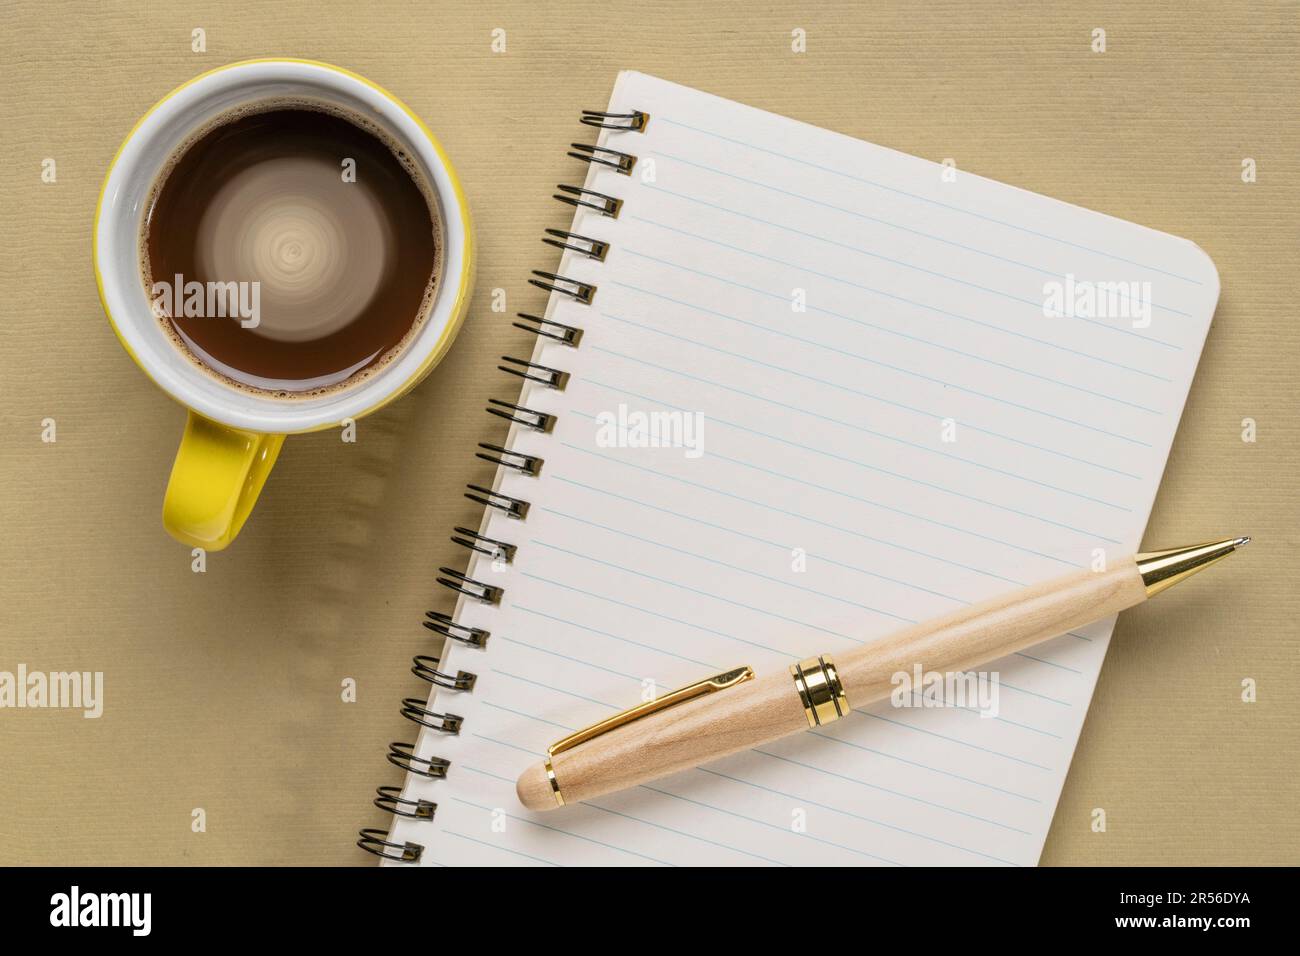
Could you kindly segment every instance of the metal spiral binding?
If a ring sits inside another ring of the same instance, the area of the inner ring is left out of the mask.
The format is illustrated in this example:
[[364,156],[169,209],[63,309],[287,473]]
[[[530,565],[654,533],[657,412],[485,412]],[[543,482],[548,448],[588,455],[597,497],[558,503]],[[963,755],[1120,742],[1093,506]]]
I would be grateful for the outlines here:
[[[406,863],[418,862],[424,849],[422,845],[411,842],[399,843],[387,841],[388,831],[381,828],[363,828],[359,833],[359,838],[356,843],[358,847],[384,859]],[[396,849],[397,853],[389,852]]]
[[553,428],[555,421],[554,416],[540,412],[515,404],[496,399],[489,399],[490,407],[486,409],[489,413],[506,419],[512,422],[529,427],[542,432],[550,432]]
[[608,148],[576,143],[570,144],[574,151],[568,152],[568,156],[590,164],[596,164],[611,168],[625,175],[630,175],[637,158],[630,154]]
[[553,195],[554,199],[573,206],[591,209],[611,218],[617,218],[622,206],[622,200],[612,196],[581,187],[560,184],[556,187],[562,193]]
[[539,457],[525,454],[490,443],[480,443],[478,447],[486,451],[476,453],[476,457],[514,470],[530,477],[537,477],[545,460]]
[[478,485],[471,484],[466,486],[471,490],[465,493],[465,497],[479,504],[499,510],[511,518],[522,520],[526,518],[531,503],[508,496]]
[[376,796],[373,802],[375,806],[395,815],[424,820],[432,820],[436,814],[437,804],[431,801],[422,799],[412,800],[401,797],[401,787],[381,786],[376,789]]
[[491,585],[484,584],[448,567],[442,567],[438,570],[447,577],[437,577],[437,582],[442,585],[467,596],[475,598],[485,603],[498,604],[503,592],[501,588]]
[[636,111],[628,113],[613,113],[598,111],[583,110],[580,122],[586,125],[606,129],[643,132],[648,124],[650,116],[644,112]]
[[[579,253],[591,259],[603,262],[608,254],[609,246],[606,242],[564,230],[552,229],[545,229],[547,238],[543,238],[543,242],[554,247]],[[534,317],[521,314],[521,317],[530,318]],[[516,323],[516,327],[523,327]]]
[[562,391],[567,385],[570,373],[541,365],[529,361],[502,355],[502,361],[511,364],[498,366],[499,370],[521,377],[527,380],[543,384],[551,388]]
[[426,708],[424,700],[417,698],[403,698],[400,715],[421,726],[448,734],[458,734],[463,723],[463,718],[456,714],[435,712]]
[[[467,670],[443,671],[439,657],[419,654],[412,659],[412,674],[445,691],[472,693],[478,676]],[[391,841],[388,830],[373,827],[359,830],[357,847],[392,862],[415,863],[421,859],[423,844]],[[446,778],[452,762],[442,757],[418,757],[415,743],[394,742],[389,744],[388,761],[405,771],[434,781]],[[435,816],[438,804],[426,799],[404,797],[402,787],[382,786],[375,791],[374,806],[397,817],[430,822]],[[459,734],[465,721],[457,714],[431,710],[424,699],[409,696],[401,701],[400,715],[426,730],[449,735]],[[450,614],[429,610],[421,624],[429,630],[467,648],[483,649],[491,636],[488,630],[456,622]],[[544,459],[496,444],[480,442],[477,457],[527,477],[539,476]],[[503,400],[490,399],[486,411],[513,424],[546,434],[554,430],[556,416]],[[568,347],[579,347],[584,330],[547,318],[520,312],[513,326]],[[562,391],[569,382],[569,372],[504,355],[499,369],[538,385]],[[616,219],[623,205],[622,199],[582,187],[560,185],[554,199],[585,209]],[[565,230],[546,229],[543,243],[603,263],[610,249],[608,242]],[[489,605],[498,605],[505,591],[443,566],[437,583],[457,593]],[[569,157],[630,176],[638,157],[616,149],[574,143]],[[529,284],[590,306],[597,286],[554,273],[534,270]],[[493,560],[513,561],[518,546],[457,526],[451,541]],[[526,520],[530,503],[480,485],[470,484],[465,497],[516,520]],[[624,113],[583,111],[580,121],[587,126],[623,132],[644,132],[650,115],[639,111]]]
[[415,743],[392,742],[389,746],[387,758],[389,762],[409,772],[432,779],[444,779],[451,762],[439,757],[422,758],[415,754]]
[[537,270],[533,270],[532,275],[538,277],[528,280],[530,284],[547,291],[563,294],[585,305],[590,305],[594,297],[596,290],[595,286],[552,273]]
[[515,545],[487,537],[469,529],[457,526],[454,530],[456,534],[452,536],[451,541],[471,550],[495,559],[500,559],[508,563],[512,562],[517,549]]
[[430,683],[445,689],[467,691],[472,690],[477,679],[477,674],[461,670],[452,675],[437,669],[441,659],[430,655],[418,655],[413,658],[412,674]]
[[511,323],[514,327],[519,328],[541,337],[549,338],[571,347],[576,347],[580,344],[583,333],[581,329],[552,320],[542,318],[525,313],[517,313],[518,317],[527,321]]
[[481,628],[471,627],[456,623],[450,615],[440,612],[430,610],[426,612],[426,620],[422,622],[423,626],[463,645],[474,648],[481,648],[485,647],[490,636],[490,632]]

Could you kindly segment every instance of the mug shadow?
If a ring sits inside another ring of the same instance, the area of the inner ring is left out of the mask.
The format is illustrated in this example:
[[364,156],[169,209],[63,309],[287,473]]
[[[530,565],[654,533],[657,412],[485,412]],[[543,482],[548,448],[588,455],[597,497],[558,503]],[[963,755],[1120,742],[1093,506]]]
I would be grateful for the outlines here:
[[[275,747],[284,758],[278,778],[280,824],[325,844],[313,854],[326,861],[366,865],[374,861],[360,851],[347,853],[360,826],[389,826],[392,819],[369,806],[377,785],[401,785],[404,776],[385,760],[388,741],[414,741],[417,729],[398,714],[402,696],[424,696],[429,689],[407,673],[414,654],[441,654],[443,638],[420,626],[420,613],[431,607],[450,612],[453,602],[433,581],[438,565],[462,563],[460,549],[449,541],[450,522],[476,524],[479,508],[456,493],[466,480],[490,480],[492,466],[476,461],[459,440],[467,422],[476,440],[492,433],[468,403],[482,402],[463,388],[455,359],[439,368],[411,394],[358,422],[356,444],[343,445],[336,430],[291,438],[286,447],[295,458],[286,474],[277,476],[285,490],[321,485],[290,503],[278,498],[274,519],[285,536],[308,541],[302,554],[308,569],[298,576],[287,611],[295,621],[284,636],[293,706],[277,716]],[[268,848],[268,863],[296,862],[284,857],[301,839]],[[357,703],[341,704],[342,677],[355,676]],[[475,354],[462,340],[460,352]]]
[[[361,818],[365,806],[350,787],[339,787],[354,762],[373,756],[359,752],[362,746],[374,751],[386,738],[358,731],[352,710],[359,705],[344,702],[343,679],[355,679],[375,625],[370,620],[375,598],[387,598],[382,573],[377,573],[381,551],[393,545],[385,531],[393,518],[390,505],[405,474],[424,463],[410,453],[411,436],[428,427],[428,403],[416,392],[357,422],[356,445],[347,447],[336,429],[290,440],[300,458],[290,474],[277,476],[297,489],[316,481],[321,486],[277,517],[291,519],[296,528],[289,533],[310,540],[305,553],[310,570],[299,582],[288,609],[296,622],[283,638],[290,668],[289,688],[294,704],[278,715],[274,737],[280,761],[278,824],[308,833],[308,839],[347,846],[346,833],[340,831],[340,821]],[[301,843],[295,839],[267,846],[268,862],[281,865],[300,861],[281,857]],[[353,687],[357,699],[380,704],[371,686]],[[338,807],[345,792],[353,802],[353,814],[340,814]],[[392,707],[392,725],[401,721]]]

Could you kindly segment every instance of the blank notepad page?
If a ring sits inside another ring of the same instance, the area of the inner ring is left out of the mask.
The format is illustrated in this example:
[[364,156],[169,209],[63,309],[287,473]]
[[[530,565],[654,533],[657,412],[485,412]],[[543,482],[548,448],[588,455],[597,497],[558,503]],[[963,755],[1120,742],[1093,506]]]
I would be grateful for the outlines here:
[[1000,678],[996,716],[975,707],[867,705],[831,725],[635,789],[543,815],[520,808],[513,781],[558,738],[659,693],[745,663],[764,674],[819,653],[839,654],[916,621],[1137,551],[1219,293],[1214,265],[1192,242],[633,72],[620,74],[609,111],[648,113],[645,131],[601,131],[600,144],[638,158],[631,175],[591,165],[585,187],[623,201],[616,219],[580,208],[569,229],[610,245],[605,262],[568,252],[553,271],[597,288],[590,305],[552,294],[546,317],[585,330],[578,348],[541,338],[533,362],[571,373],[564,390],[526,385],[518,403],[556,417],[550,434],[514,427],[508,444],[545,462],[536,478],[502,470],[497,490],[532,505],[522,522],[490,509],[481,533],[517,547],[511,563],[476,557],[466,573],[504,591],[497,607],[462,598],[456,620],[492,632],[485,650],[449,648],[441,669],[479,675],[472,692],[439,691],[431,707],[465,717],[459,735],[424,733],[418,754],[451,760],[445,781],[408,776],[404,795],[438,803],[433,823],[398,820],[392,839],[423,844],[423,863],[509,865],[1034,865],[1038,860],[1112,630],[1113,618],[986,666]]

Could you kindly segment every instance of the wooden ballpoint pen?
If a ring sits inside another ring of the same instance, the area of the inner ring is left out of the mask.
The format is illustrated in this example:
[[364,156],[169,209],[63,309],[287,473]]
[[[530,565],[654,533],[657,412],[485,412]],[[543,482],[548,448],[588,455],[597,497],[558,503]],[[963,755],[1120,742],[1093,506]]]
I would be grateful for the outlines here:
[[1241,537],[1202,545],[1138,554],[1100,572],[1085,572],[1031,587],[900,631],[837,656],[820,655],[758,678],[749,667],[740,667],[696,683],[619,714],[565,738],[549,748],[547,758],[522,773],[516,793],[529,810],[547,810],[625,789],[838,719],[854,708],[889,697],[896,672],[910,673],[917,664],[930,671],[959,672],[992,661],[1140,603],[1233,552],[1251,539]]

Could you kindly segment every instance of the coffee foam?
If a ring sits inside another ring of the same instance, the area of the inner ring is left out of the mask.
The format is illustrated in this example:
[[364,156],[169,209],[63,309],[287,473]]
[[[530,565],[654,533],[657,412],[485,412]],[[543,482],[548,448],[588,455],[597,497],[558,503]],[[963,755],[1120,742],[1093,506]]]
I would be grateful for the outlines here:
[[356,388],[382,373],[400,357],[427,323],[441,279],[444,241],[441,210],[433,188],[414,157],[381,125],[335,103],[306,97],[283,96],[262,99],[235,107],[219,114],[195,129],[171,152],[155,177],[147,196],[138,233],[138,263],[147,298],[152,302],[154,280],[148,250],[146,225],[155,200],[175,168],[193,146],[212,131],[252,115],[285,109],[318,112],[339,118],[372,135],[384,145],[407,173],[426,201],[434,227],[434,259],[430,278],[410,328],[399,342],[378,358],[342,381],[321,387],[299,390],[262,388],[233,378],[216,370],[198,356],[167,316],[157,316],[160,326],[172,345],[206,375],[239,392],[289,401],[314,400]]

